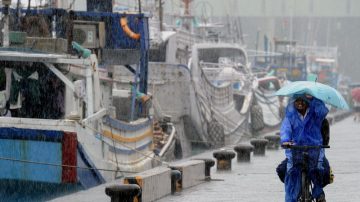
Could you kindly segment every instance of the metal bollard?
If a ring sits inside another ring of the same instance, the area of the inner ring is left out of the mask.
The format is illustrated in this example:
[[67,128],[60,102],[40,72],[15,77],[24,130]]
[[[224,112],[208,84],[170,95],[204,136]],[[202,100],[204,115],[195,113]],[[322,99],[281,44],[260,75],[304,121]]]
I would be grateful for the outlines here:
[[268,145],[268,140],[264,139],[253,139],[249,142],[254,146],[254,155],[265,155],[265,150],[267,143]]
[[270,149],[275,149],[275,150],[279,149],[280,143],[280,136],[276,135],[268,135],[264,136],[264,140],[265,139],[269,141],[267,145],[267,148]]
[[105,190],[106,195],[110,196],[111,198],[111,202],[133,202],[135,198],[141,195],[141,187],[136,184],[122,184],[120,185],[114,185],[106,187]]
[[222,150],[220,151],[216,151],[213,153],[213,157],[217,159],[217,170],[231,170],[231,162],[234,157],[235,157],[235,153],[231,151],[228,151]]
[[178,192],[182,190],[178,188],[178,184],[181,183],[178,181],[182,179],[182,175],[180,171],[178,170],[171,170],[171,194],[175,194],[173,193]]
[[211,180],[211,171],[210,173],[211,167],[215,165],[215,161],[212,159],[202,158],[198,158],[196,159],[192,159],[195,160],[203,160],[205,164],[205,180],[207,181]]
[[235,145],[234,149],[237,153],[237,161],[240,162],[250,162],[251,157],[251,153],[254,149],[254,147],[250,145],[246,144],[240,144],[236,146]]

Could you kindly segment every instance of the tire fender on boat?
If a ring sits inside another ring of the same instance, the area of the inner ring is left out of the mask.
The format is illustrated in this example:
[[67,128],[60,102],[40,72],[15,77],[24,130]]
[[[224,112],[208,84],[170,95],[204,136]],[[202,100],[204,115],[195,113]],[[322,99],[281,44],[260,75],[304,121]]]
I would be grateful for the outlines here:
[[251,126],[254,131],[258,131],[262,130],[265,126],[264,122],[263,113],[261,106],[257,104],[255,104],[251,106],[250,111]]

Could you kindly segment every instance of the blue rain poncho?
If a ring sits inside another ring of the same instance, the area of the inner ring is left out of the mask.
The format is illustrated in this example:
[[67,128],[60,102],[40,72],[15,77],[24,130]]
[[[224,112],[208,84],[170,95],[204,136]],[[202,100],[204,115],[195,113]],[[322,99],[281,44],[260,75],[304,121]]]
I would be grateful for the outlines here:
[[[286,142],[293,142],[297,145],[322,145],[321,125],[328,112],[328,110],[323,102],[317,98],[313,97],[309,102],[308,110],[306,115],[302,121],[301,115],[294,106],[294,98],[290,101],[286,109],[286,114],[281,126],[280,133],[281,139],[281,143]],[[285,190],[286,194],[285,199],[286,202],[296,202],[301,189],[301,166],[293,163],[293,152],[288,148],[285,152],[286,158],[288,159],[287,168],[287,172],[285,178]],[[313,193],[313,197],[317,198],[323,191],[321,183],[316,175],[323,173],[319,165],[316,172],[315,170],[310,171],[310,178],[314,184]],[[320,165],[324,157],[324,148],[319,151],[308,152],[310,159],[318,158],[319,164]]]

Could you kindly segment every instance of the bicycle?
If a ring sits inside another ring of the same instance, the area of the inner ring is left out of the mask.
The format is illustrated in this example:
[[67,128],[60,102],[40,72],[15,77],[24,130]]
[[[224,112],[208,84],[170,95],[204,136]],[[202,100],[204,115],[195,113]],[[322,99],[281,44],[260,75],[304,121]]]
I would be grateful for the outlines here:
[[[287,149],[292,149],[293,151],[293,161],[294,165],[296,164],[300,164],[301,166],[301,190],[300,195],[298,199],[298,202],[315,202],[315,200],[312,196],[312,191],[313,185],[308,175],[309,170],[311,166],[311,164],[310,160],[313,160],[312,164],[316,166],[318,158],[314,160],[309,158],[309,150],[317,150],[319,154],[319,152],[321,148],[330,148],[330,146],[326,145],[313,146],[305,145],[282,145],[282,148]],[[300,152],[301,155],[296,154],[296,152]]]

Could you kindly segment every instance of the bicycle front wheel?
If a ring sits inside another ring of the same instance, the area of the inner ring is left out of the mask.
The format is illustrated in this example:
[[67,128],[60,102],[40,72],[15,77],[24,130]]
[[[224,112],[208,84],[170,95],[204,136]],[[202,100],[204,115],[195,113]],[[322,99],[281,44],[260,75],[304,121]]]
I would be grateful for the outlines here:
[[307,173],[304,171],[303,170],[301,177],[301,196],[299,201],[302,202],[312,202],[312,198],[310,190],[310,182],[308,178]]

